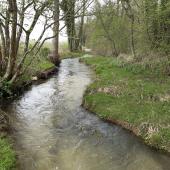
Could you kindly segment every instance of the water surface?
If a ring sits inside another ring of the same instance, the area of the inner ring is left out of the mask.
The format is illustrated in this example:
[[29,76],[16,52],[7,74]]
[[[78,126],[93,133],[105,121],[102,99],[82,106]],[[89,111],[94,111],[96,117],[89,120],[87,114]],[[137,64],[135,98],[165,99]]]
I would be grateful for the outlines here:
[[45,83],[39,85],[35,85],[18,100],[12,103],[6,110],[12,117],[12,121],[11,123],[15,130],[13,132],[12,136],[15,140],[15,147],[17,152],[19,164],[18,169],[25,170],[168,170],[170,166],[170,158],[164,155],[154,151],[142,144],[136,137],[119,127],[102,121],[92,114],[84,110],[80,105],[81,105],[83,93],[87,86],[91,80],[91,73],[87,66],[78,62],[78,59],[68,59],[62,61],[61,67],[59,73]]

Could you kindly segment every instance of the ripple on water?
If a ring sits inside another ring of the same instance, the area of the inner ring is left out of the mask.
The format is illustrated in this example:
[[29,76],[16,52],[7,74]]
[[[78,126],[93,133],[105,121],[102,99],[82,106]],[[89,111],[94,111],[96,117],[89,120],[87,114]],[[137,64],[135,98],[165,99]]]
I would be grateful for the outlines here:
[[102,121],[95,116],[89,113],[80,107],[84,91],[91,80],[91,73],[85,65],[78,62],[78,59],[69,59],[67,60],[63,60],[58,74],[43,84],[37,85],[23,95],[22,98],[10,105],[7,110],[13,117],[12,126],[16,129],[11,136],[15,139],[15,147],[17,151],[20,167],[17,169],[26,170],[106,170],[168,170],[170,166],[170,158],[157,152],[155,152],[145,146],[135,137],[118,126],[112,125]]

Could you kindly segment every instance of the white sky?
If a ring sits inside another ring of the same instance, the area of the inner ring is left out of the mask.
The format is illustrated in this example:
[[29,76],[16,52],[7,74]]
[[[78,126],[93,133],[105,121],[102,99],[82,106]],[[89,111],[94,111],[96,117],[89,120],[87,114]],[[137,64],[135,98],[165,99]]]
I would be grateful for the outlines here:
[[[43,24],[40,23],[36,25],[30,37],[32,38],[30,39],[38,39],[39,35],[40,35],[43,28]],[[63,29],[60,33],[59,40],[61,43],[64,42],[68,41],[67,40],[67,38],[66,29]],[[46,37],[51,36],[53,33],[51,29],[50,29],[46,31],[45,36]],[[64,22],[62,22],[64,21],[60,22],[60,27],[63,27],[64,26]],[[50,41],[52,41],[51,39]]]
[[[32,33],[31,34],[30,38],[33,40],[36,39],[34,40],[38,39],[43,29],[43,24],[45,19],[41,17],[39,19],[38,25],[37,23]],[[67,38],[66,29],[65,27],[60,33],[59,37],[59,41],[60,43],[65,42],[67,42]],[[44,38],[47,37],[52,36],[53,33],[51,29],[47,30],[44,36]],[[32,18],[31,20],[27,19],[25,23],[28,25],[30,25],[31,21],[32,23]],[[61,29],[64,25],[64,21],[60,21],[60,27]],[[28,12],[30,16],[35,14],[31,13],[34,11],[32,10],[31,10]],[[91,7],[93,7],[93,5],[90,5],[88,9],[91,10]],[[49,41],[53,41],[51,40],[53,39],[49,40]]]

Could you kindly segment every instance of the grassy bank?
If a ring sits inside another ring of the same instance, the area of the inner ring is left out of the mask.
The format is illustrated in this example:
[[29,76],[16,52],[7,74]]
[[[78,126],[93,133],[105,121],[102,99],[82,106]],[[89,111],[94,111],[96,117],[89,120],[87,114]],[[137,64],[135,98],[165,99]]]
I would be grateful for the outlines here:
[[76,58],[80,57],[84,55],[84,52],[79,51],[73,52],[72,53],[69,49],[68,43],[66,42],[62,42],[64,43],[60,43],[59,49],[59,53],[62,61],[62,59],[72,58]]
[[[6,98],[10,98],[12,99],[14,98],[22,93],[21,91],[25,91],[26,86],[32,81],[32,77],[38,74],[38,73],[48,69],[54,67],[54,64],[53,64],[48,60],[46,56],[41,56],[43,55],[39,56],[32,62],[32,63],[24,74],[16,81],[14,85],[11,86],[10,84],[6,83],[0,91],[0,101],[6,100]],[[8,119],[5,114],[5,113],[0,110],[0,170],[8,170],[12,169],[15,165],[16,160],[15,153],[15,152],[12,147],[11,143],[12,142],[8,140],[6,129],[8,129],[9,128]],[[24,68],[30,61],[29,57],[28,59],[25,63],[25,64]],[[6,134],[4,137],[4,133]]]
[[11,146],[8,140],[3,138],[0,138],[0,169],[3,170],[9,170],[13,168],[15,164],[15,155],[14,151],[13,151]]
[[14,85],[13,83],[12,85],[7,82],[6,84],[5,81],[1,89],[0,90],[0,101],[6,99],[6,98],[10,98],[12,99],[19,95],[20,95],[20,91],[24,91],[30,84],[31,86],[32,81],[32,77],[39,75],[40,73],[46,71],[44,70],[52,69],[50,68],[55,67],[55,65],[46,59],[47,60],[36,61],[30,66],[29,67],[25,73],[18,78]]
[[61,54],[61,59],[74,58],[78,58],[84,55],[86,53],[82,52],[71,52],[67,51],[65,52],[61,52],[60,56]]
[[[170,79],[168,75],[163,73],[162,69],[161,64],[155,65],[155,69],[151,69],[150,67],[143,65],[139,63],[133,63],[123,62],[120,60],[107,57],[92,57],[82,59],[82,61],[91,66],[95,72],[96,76],[96,80],[88,87],[84,96],[84,107],[100,116],[100,117],[122,125],[126,128],[130,129],[137,135],[142,137],[146,143],[157,148],[166,150],[170,152]],[[164,67],[166,65],[162,64]]]
[[28,69],[26,73],[19,79],[19,82],[28,81],[30,81],[33,75],[34,76],[38,74],[38,73],[48,69],[55,66],[53,63],[52,63],[47,59],[39,59],[41,60],[37,60],[33,63],[31,65]]
[[7,132],[9,128],[8,125],[9,127],[9,120],[7,116],[4,112],[0,110],[0,170],[8,170],[12,168],[13,166],[14,168],[15,162],[15,154],[9,141],[8,139],[7,141],[6,135],[7,137]]

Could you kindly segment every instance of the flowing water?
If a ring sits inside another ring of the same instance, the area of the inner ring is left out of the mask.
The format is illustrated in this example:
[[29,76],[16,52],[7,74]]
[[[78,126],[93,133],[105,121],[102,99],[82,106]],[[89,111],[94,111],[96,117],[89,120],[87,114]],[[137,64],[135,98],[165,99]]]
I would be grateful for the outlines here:
[[16,140],[15,147],[17,152],[19,164],[18,169],[25,170],[166,170],[170,169],[170,159],[169,157],[154,151],[142,144],[136,137],[119,127],[102,121],[92,114],[84,110],[80,105],[81,105],[83,93],[90,81],[92,76],[90,71],[87,66],[78,62],[78,59],[67,59],[62,62],[59,73],[52,78],[40,85],[35,85],[18,100],[14,102],[5,109],[12,117],[12,121],[11,123],[15,130],[13,132],[12,137]]

